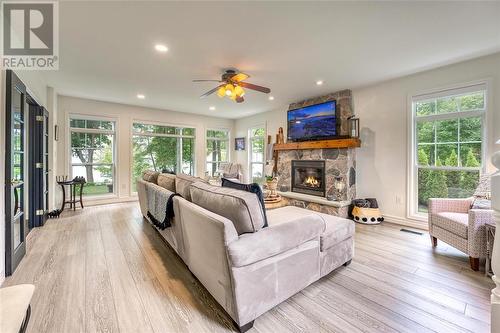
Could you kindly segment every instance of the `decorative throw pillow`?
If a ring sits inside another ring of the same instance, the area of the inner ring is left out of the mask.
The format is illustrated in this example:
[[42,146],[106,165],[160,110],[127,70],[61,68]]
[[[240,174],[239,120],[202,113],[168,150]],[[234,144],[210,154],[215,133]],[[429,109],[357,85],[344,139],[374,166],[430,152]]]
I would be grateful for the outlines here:
[[192,201],[195,204],[216,214],[220,215],[230,220],[233,224],[238,234],[251,233],[259,231],[264,225],[264,213],[260,203],[256,195],[252,193],[225,187],[215,186],[201,182],[191,184],[190,189]]
[[263,227],[267,227],[268,225],[265,207],[264,201],[264,197],[262,191],[260,187],[257,183],[248,184],[244,184],[237,182],[235,182],[225,178],[222,178],[222,187],[227,187],[231,188],[245,191],[249,192],[254,193],[256,194],[260,202],[263,213],[264,219],[264,223]]
[[476,198],[473,202],[471,208],[472,209],[483,209],[490,210],[491,208],[491,200],[480,198]]
[[480,177],[478,185],[473,195],[475,197],[473,198],[478,198],[491,199],[491,174],[484,174]]
[[175,184],[176,176],[172,174],[168,173],[162,173],[158,175],[157,182],[158,185],[172,192],[175,192]]
[[143,172],[143,180],[154,183],[156,184],[159,173],[153,170],[147,170]]
[[176,192],[182,196],[184,198],[189,201],[191,201],[190,186],[192,184],[195,182],[201,182],[206,183],[206,181],[198,177],[196,177],[184,174],[177,174],[175,180],[175,188]]

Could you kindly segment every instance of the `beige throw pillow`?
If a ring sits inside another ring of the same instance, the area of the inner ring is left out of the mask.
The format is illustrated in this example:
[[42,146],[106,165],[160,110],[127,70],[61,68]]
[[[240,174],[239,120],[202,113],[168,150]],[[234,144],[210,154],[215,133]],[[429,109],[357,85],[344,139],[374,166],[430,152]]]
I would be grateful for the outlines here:
[[227,218],[232,221],[238,234],[251,233],[258,231],[264,227],[265,219],[259,199],[255,193],[239,190],[227,187],[221,187],[199,182],[191,184],[190,189],[192,202],[210,211]]
[[198,177],[196,177],[184,174],[177,174],[175,180],[175,192],[179,194],[184,198],[189,201],[191,201],[191,197],[190,190],[189,188],[192,183],[197,182],[205,182],[204,180]]
[[162,173],[158,175],[157,182],[158,185],[172,192],[175,192],[175,184],[176,176],[172,174],[164,173]]

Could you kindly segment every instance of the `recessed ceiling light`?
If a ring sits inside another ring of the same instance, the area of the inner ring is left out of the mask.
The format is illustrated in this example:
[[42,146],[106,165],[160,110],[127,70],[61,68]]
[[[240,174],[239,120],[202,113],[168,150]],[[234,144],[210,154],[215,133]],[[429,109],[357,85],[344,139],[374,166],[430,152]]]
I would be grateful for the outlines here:
[[210,106],[209,109],[211,111],[215,111],[216,109],[216,107],[214,106]]
[[316,80],[316,85],[321,86],[319,85],[323,85],[323,81],[322,80],[318,80],[317,82]]
[[137,94],[137,98],[140,99],[145,99],[145,95],[143,94]]
[[165,45],[161,44],[157,44],[156,43],[155,48],[156,51],[164,53],[168,51],[168,47]]
[[271,101],[274,100],[274,96],[270,96],[267,98]]

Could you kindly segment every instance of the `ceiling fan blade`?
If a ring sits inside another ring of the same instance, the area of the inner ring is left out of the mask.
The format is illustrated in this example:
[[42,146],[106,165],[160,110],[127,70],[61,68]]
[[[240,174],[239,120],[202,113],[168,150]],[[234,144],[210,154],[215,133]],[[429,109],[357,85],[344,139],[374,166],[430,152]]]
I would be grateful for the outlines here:
[[244,80],[245,80],[250,77],[250,76],[244,73],[239,73],[237,74],[236,74],[230,78],[231,80],[236,82],[240,82]]
[[216,87],[207,92],[200,96],[200,98],[204,98],[215,92],[221,87],[224,85],[220,85]]
[[239,85],[248,89],[255,90],[266,94],[271,92],[271,90],[269,88],[260,86],[253,84],[245,82],[238,82]]
[[206,80],[200,79],[202,80],[196,79],[198,80],[192,80],[192,82],[224,82],[220,80]]
[[244,98],[241,96],[237,96],[239,97],[236,97],[235,101],[238,103],[240,103],[244,102]]

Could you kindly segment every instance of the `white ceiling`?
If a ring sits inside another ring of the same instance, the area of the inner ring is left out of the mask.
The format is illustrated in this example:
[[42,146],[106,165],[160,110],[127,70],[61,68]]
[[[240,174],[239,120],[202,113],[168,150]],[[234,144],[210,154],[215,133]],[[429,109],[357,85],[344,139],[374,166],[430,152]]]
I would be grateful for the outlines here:
[[[452,3],[410,2],[136,2],[60,2],[60,71],[43,73],[49,84],[61,94],[165,109],[231,118],[237,118],[274,109],[298,100],[342,89],[352,88],[495,52],[500,51],[500,2],[456,2]],[[213,95],[205,99],[199,99],[199,95],[214,87],[215,83],[191,83],[193,79],[219,78],[223,68],[235,67],[251,75],[249,82],[270,87],[275,100],[270,102],[265,94],[248,92],[244,103],[240,104]],[[154,43],[165,43],[170,48],[168,53],[160,54],[154,50]],[[147,95],[145,100],[136,99],[138,92]],[[324,80],[324,86],[314,85],[318,79]],[[218,109],[208,111],[213,104]]]

